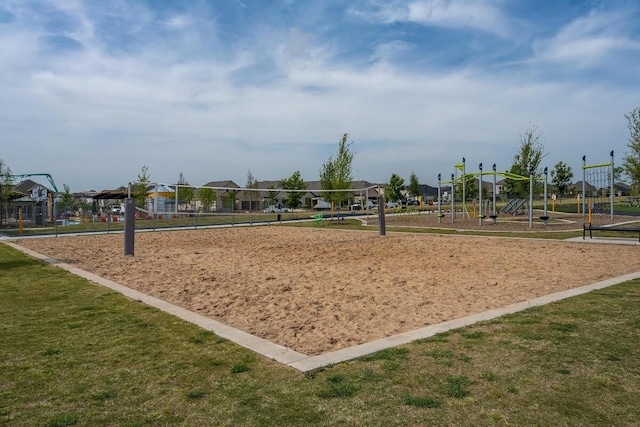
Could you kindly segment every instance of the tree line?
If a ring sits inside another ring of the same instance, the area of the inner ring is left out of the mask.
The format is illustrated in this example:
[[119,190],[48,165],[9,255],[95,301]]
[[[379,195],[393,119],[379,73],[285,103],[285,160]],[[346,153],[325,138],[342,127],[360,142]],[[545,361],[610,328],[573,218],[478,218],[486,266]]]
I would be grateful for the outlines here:
[[[324,200],[338,207],[347,202],[350,196],[348,190],[353,182],[352,165],[356,153],[350,149],[354,142],[349,140],[349,136],[346,132],[339,141],[337,151],[322,164],[319,173],[322,195]],[[535,125],[530,124],[527,130],[520,135],[520,145],[508,173],[526,177],[531,174],[538,178],[544,173],[541,167],[542,159],[546,156],[544,144],[541,140],[542,134]],[[640,106],[624,116],[630,133],[627,145],[628,151],[623,158],[622,165],[614,168],[614,181],[626,177],[631,185],[632,193],[640,196]],[[397,201],[404,197],[405,193],[412,197],[420,196],[419,178],[412,170],[407,187],[403,178],[394,172],[386,185],[385,196],[386,201]],[[215,191],[209,188],[191,189],[181,171],[178,183],[178,203],[189,204],[196,196],[206,210],[216,201]],[[279,181],[280,188],[288,190],[284,204],[292,210],[301,207],[301,198],[307,187],[298,169],[291,176],[283,178]],[[568,192],[574,176],[572,168],[560,160],[550,172],[551,183],[560,197]],[[0,200],[4,205],[14,197],[13,190],[15,184],[11,168],[0,158]],[[147,197],[147,190],[150,178],[147,166],[143,166],[132,191],[138,207],[144,208]],[[505,183],[505,191],[513,197],[522,197],[529,192],[529,181],[506,178]],[[57,204],[64,210],[73,210],[86,207],[74,199],[67,184],[63,184],[64,191]],[[477,192],[477,180],[470,174],[464,177],[468,197],[472,199]],[[258,197],[258,182],[249,170],[247,177],[246,188],[256,188],[255,192],[249,189],[249,198]],[[230,191],[223,197],[223,205],[232,207],[235,201],[236,192]],[[269,202],[275,204],[275,193],[269,191]],[[536,179],[536,185],[540,186],[539,179]],[[539,193],[539,188],[534,188],[535,193]]]

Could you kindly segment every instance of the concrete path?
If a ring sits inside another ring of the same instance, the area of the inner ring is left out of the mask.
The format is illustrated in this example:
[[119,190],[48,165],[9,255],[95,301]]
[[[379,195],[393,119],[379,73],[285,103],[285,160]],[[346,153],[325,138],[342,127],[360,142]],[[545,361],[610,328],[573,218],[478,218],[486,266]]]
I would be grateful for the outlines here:
[[[3,243],[24,253],[58,267],[92,282],[109,288],[135,300],[164,311],[251,350],[270,359],[304,372],[364,356],[382,350],[433,336],[437,334],[524,310],[586,293],[594,290],[601,289],[634,279],[640,278],[640,271],[584,286],[536,298],[522,302],[411,331],[351,347],[315,356],[308,356],[201,315],[132,289],[94,274],[30,250],[11,242],[7,239],[0,239]],[[617,239],[592,239],[583,242],[598,243],[621,244]],[[639,244],[636,240],[622,244]],[[582,238],[570,239],[582,242]]]

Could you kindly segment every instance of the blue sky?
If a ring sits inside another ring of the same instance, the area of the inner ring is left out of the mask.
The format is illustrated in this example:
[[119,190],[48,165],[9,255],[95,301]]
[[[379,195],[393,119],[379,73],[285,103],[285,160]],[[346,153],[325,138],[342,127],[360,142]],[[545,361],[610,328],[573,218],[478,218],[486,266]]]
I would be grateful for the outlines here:
[[0,13],[0,156],[15,173],[51,173],[60,188],[64,182],[74,191],[111,189],[135,180],[143,165],[147,165],[152,180],[175,184],[181,171],[191,184],[200,185],[213,180],[231,179],[244,186],[249,169],[258,180],[278,180],[300,169],[303,179],[316,181],[321,164],[334,152],[344,132],[355,142],[354,178],[386,183],[393,172],[407,179],[413,170],[423,183],[436,184],[438,172],[448,177],[464,156],[470,171],[496,163],[498,170],[508,170],[520,145],[520,135],[531,126],[537,126],[547,154],[542,165],[551,168],[562,160],[580,176],[581,156],[586,155],[589,163],[604,163],[613,149],[619,162],[626,151],[629,133],[624,115],[640,105],[640,1],[514,0],[314,1],[279,0],[145,1],[1,0]]

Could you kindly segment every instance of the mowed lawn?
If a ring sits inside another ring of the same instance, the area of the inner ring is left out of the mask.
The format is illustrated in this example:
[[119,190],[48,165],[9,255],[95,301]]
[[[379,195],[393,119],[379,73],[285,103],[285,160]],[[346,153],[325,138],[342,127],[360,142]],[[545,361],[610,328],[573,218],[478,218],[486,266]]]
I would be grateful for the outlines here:
[[15,426],[168,426],[299,426],[558,425],[640,426],[640,281],[632,281],[589,294],[448,333],[306,374],[277,364],[185,322],[24,255],[0,243],[0,425]]

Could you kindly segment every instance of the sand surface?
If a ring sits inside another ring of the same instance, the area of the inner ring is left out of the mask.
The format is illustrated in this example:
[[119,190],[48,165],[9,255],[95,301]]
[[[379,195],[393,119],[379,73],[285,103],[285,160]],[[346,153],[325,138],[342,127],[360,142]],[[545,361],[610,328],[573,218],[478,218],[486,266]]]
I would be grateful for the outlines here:
[[640,247],[518,239],[398,233],[390,233],[383,237],[374,232],[266,226],[262,227],[136,233],[135,257],[124,257],[122,234],[21,240],[21,245],[94,273],[306,354],[313,355],[350,346],[406,331],[640,270]]

